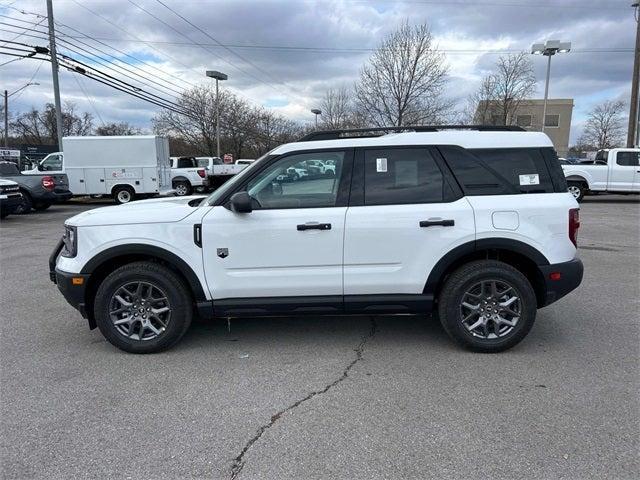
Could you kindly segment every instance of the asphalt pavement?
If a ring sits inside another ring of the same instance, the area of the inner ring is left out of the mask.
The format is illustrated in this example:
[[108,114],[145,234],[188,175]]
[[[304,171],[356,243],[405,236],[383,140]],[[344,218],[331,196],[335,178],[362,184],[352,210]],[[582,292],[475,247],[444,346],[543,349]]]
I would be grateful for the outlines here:
[[143,356],[127,354],[111,346],[70,307],[49,280],[47,259],[62,232],[62,220],[93,205],[71,203],[27,216],[10,216],[0,224],[0,456],[3,479],[131,478],[136,479],[218,478],[223,479],[496,479],[632,479],[640,474],[640,203],[636,197],[598,195],[586,198],[581,208],[580,254],[586,268],[580,289],[540,312],[531,333],[520,345],[499,355],[474,354],[457,348],[431,318],[402,316],[247,319],[204,323],[195,323],[182,341],[167,353]]

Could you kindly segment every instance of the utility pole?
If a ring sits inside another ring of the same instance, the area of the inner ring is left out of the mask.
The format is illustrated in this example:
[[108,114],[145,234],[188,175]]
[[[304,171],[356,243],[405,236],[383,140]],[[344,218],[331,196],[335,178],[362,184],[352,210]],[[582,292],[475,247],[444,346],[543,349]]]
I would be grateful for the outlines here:
[[56,119],[56,126],[58,141],[58,149],[62,152],[62,139],[63,131],[62,112],[59,88],[58,69],[58,65],[56,48],[54,22],[52,0],[47,0],[47,9],[49,33],[50,53],[52,69],[52,73],[54,92],[54,96]]
[[8,148],[8,91],[4,89],[4,146]]
[[638,107],[639,97],[638,99],[640,84],[639,86],[640,68],[640,3],[636,2],[631,6],[634,7],[634,14],[636,21],[636,39],[634,57],[634,64],[632,80],[632,86],[630,104],[630,108],[628,128],[627,147],[635,147],[638,143],[638,136],[640,132],[640,127],[639,123],[640,119],[638,114],[639,105]]
[[542,122],[542,126],[541,131],[544,132],[546,120],[546,115],[548,99],[549,82],[550,78],[551,58],[553,54],[548,54],[548,59],[546,73],[546,78],[544,96],[543,109]]

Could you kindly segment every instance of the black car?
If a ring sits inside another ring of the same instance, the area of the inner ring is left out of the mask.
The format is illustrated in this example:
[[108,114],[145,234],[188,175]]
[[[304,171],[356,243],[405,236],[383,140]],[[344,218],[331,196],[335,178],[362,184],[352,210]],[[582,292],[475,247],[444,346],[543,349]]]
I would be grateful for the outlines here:
[[0,163],[0,177],[17,183],[23,198],[22,204],[17,209],[15,213],[26,213],[30,212],[32,208],[36,210],[44,210],[50,207],[54,203],[65,201],[71,198],[72,194],[68,188],[68,179],[66,174],[58,174],[26,175],[21,173],[15,163],[4,161]]
[[8,215],[16,212],[23,203],[23,197],[20,192],[18,184],[12,181],[7,181],[4,179],[0,179],[0,218],[3,219]]

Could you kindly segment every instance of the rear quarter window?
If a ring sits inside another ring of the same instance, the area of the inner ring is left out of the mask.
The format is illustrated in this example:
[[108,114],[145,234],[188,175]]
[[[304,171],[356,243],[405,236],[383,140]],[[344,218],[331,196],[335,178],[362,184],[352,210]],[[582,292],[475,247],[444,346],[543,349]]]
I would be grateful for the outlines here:
[[474,149],[466,149],[459,147],[440,147],[444,157],[466,195],[499,195],[525,193],[551,193],[558,191],[566,190],[566,183],[561,180],[560,176],[564,177],[561,168],[556,159],[556,166],[559,171],[554,171],[555,181],[553,180],[541,149],[537,148]]

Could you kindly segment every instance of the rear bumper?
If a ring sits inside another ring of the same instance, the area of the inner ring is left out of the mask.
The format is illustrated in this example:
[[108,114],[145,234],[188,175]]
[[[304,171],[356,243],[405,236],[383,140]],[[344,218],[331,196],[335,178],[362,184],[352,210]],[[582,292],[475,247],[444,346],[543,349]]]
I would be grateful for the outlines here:
[[60,191],[46,192],[39,197],[33,199],[39,201],[44,201],[52,203],[61,202],[71,199],[73,195],[71,191],[65,190],[67,191]]
[[[560,299],[578,287],[581,283],[584,269],[582,261],[578,258],[574,258],[573,260],[561,263],[542,266],[539,267],[544,279],[545,285],[545,297],[542,306],[548,305]],[[551,278],[557,278],[556,280]]]

